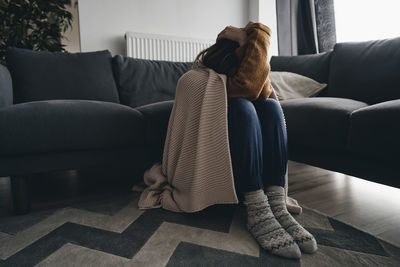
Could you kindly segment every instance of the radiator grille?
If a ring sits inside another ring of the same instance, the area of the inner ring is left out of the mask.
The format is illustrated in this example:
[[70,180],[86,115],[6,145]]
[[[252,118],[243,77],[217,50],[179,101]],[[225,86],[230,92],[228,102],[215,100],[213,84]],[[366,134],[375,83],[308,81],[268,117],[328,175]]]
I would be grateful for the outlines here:
[[205,40],[186,38],[164,35],[148,34],[132,32],[127,32],[126,35],[127,56],[141,59],[160,60],[182,62],[192,62],[200,52],[214,43],[216,41],[210,40]]

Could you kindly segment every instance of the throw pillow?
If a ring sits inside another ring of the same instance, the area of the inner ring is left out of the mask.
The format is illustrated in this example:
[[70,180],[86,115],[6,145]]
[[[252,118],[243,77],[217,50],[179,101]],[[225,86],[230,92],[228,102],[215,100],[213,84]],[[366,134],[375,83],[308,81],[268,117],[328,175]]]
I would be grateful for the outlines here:
[[270,71],[269,78],[277,96],[279,100],[291,99],[296,98],[303,98],[313,96],[318,93],[328,85],[324,83],[319,83],[312,79],[295,73],[289,72],[284,72]]
[[113,57],[113,64],[117,86],[118,88],[121,104],[127,105],[133,107],[137,107],[152,103],[174,99],[175,95],[176,86],[179,79],[184,73],[190,70],[192,66],[192,62],[175,62],[152,60],[138,59],[118,55]]
[[111,61],[112,57],[109,51],[103,51],[83,53],[72,53],[37,51],[15,48],[9,48],[6,52],[6,61],[12,77],[14,93],[14,103],[19,103],[44,100],[65,99],[95,100],[119,103],[119,100],[116,85],[113,76]]

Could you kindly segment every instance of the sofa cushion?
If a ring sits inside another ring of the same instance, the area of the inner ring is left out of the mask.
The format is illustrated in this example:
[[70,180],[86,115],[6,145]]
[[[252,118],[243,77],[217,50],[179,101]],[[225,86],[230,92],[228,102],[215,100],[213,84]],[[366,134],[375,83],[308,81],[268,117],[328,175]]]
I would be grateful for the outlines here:
[[400,77],[399,73],[400,67],[400,37],[398,38],[364,42],[344,43],[339,43],[335,45],[331,62],[329,83],[329,96],[348,98],[361,101],[372,104],[400,98]]
[[113,58],[113,66],[121,103],[132,107],[136,107],[156,102],[174,99],[177,82],[181,75],[188,71],[191,67],[192,63],[173,62],[138,59],[131,58],[118,55]]
[[169,101],[164,101],[150,104],[135,108],[143,114],[145,125],[145,144],[154,148],[157,149],[157,154],[158,152],[161,157],[163,149],[167,132],[170,115],[174,104],[174,100],[167,100]]
[[12,77],[14,90],[14,103],[20,103],[34,101],[61,99],[73,99],[105,101],[119,103],[118,94],[113,76],[111,61],[112,58],[110,52],[105,51],[82,53],[41,52],[24,49],[14,48],[9,48],[6,53],[7,66],[8,66]]
[[398,157],[400,149],[400,126],[399,122],[400,114],[400,100],[392,100],[362,108],[352,113],[350,119],[350,129],[348,146],[351,151],[377,157],[383,159],[394,156]]
[[0,151],[0,155],[10,155],[53,152],[72,150],[82,150],[124,147],[144,144],[144,126],[143,115],[137,110],[118,104],[100,101],[76,100],[51,100],[49,101],[38,101],[13,105],[0,110]]
[[347,137],[349,128],[349,118],[351,113],[355,110],[367,106],[366,103],[348,99],[324,97],[315,97],[311,98],[304,98],[284,100],[280,102],[284,112],[287,126],[289,144],[307,146],[320,149],[343,150],[346,148]]
[[272,56],[270,62],[272,72],[273,71],[280,71],[293,72],[313,79],[321,83],[327,83],[329,78],[329,73],[330,61],[332,52],[327,52],[323,53],[310,55],[290,56]]

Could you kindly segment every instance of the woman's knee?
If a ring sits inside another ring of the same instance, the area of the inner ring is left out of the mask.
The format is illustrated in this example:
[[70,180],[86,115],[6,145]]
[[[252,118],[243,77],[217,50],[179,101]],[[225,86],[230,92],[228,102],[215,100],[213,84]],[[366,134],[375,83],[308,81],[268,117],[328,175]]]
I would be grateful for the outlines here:
[[279,119],[283,119],[284,117],[283,111],[278,101],[274,99],[269,98],[267,99],[261,101],[263,102],[257,102],[256,106],[258,113],[264,117]]
[[264,102],[266,104],[264,104],[266,108],[272,111],[276,111],[280,112],[281,111],[281,107],[279,102],[277,100],[269,98],[265,99]]
[[236,119],[240,119],[243,122],[249,122],[249,123],[253,122],[258,119],[257,113],[255,108],[253,104],[250,100],[243,98],[229,98],[228,101],[228,113]]

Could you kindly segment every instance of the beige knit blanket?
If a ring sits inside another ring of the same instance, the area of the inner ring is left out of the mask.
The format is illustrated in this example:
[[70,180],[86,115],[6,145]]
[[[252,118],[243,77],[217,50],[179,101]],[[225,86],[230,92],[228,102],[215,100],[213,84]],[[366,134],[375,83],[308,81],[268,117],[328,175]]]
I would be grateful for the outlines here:
[[[179,79],[176,89],[176,95],[168,126],[167,134],[164,147],[162,163],[156,163],[144,173],[144,182],[146,186],[140,196],[138,204],[140,209],[161,208],[177,212],[195,212],[215,204],[239,203],[235,190],[230,153],[228,133],[226,77],[208,68],[198,68],[187,72]],[[290,203],[294,205],[294,211],[288,203],[288,210],[300,214],[301,209],[295,200],[290,199]]]

